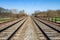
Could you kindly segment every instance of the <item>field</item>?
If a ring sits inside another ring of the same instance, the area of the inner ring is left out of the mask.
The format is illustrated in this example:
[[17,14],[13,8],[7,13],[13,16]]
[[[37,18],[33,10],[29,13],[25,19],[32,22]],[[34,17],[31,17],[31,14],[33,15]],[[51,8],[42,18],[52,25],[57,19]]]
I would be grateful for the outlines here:
[[9,18],[0,18],[0,23],[8,22],[13,20],[15,19]]
[[51,21],[55,22],[60,23],[60,18],[50,18],[50,22]]

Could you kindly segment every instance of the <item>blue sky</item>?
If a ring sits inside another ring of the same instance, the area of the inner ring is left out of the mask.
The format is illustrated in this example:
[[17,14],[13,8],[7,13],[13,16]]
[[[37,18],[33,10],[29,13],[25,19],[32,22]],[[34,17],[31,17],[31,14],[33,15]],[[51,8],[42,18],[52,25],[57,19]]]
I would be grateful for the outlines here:
[[26,13],[29,14],[33,13],[35,10],[45,11],[51,9],[51,10],[55,10],[60,9],[60,0],[0,0],[0,7],[2,7],[8,9],[16,9],[21,10],[25,10]]

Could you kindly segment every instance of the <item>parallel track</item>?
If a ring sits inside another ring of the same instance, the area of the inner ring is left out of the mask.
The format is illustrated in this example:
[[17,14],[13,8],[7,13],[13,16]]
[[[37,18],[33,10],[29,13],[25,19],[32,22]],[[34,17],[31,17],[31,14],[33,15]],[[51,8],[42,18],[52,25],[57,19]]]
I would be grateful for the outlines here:
[[24,18],[20,20],[6,27],[2,28],[0,28],[0,32],[1,32],[11,27],[24,19]]
[[60,40],[60,33],[46,25],[41,22],[37,20],[35,19],[37,18],[33,18],[33,20],[37,26],[43,34],[47,40]]
[[57,31],[60,33],[60,26],[53,25],[53,24],[42,21],[43,19],[38,18],[40,17],[35,17],[35,18],[44,24]]
[[36,20],[40,21],[42,23],[51,28],[59,33],[60,33],[60,27],[58,27],[54,26],[54,27],[50,25],[43,22],[36,18]]
[[26,20],[25,18],[24,20],[20,21],[14,25],[9,28],[8,28],[5,30],[0,32],[0,40],[10,40],[10,38],[19,30],[17,29],[21,29],[20,28],[24,23]]

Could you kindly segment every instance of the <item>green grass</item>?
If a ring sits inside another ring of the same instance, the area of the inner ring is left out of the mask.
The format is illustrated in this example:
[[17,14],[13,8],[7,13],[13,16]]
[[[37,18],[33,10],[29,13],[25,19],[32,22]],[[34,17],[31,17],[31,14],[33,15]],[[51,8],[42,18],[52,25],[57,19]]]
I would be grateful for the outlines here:
[[11,19],[0,18],[0,23],[6,22],[14,20],[15,19],[9,18]]
[[51,21],[55,22],[59,22],[60,24],[60,18],[50,18]]

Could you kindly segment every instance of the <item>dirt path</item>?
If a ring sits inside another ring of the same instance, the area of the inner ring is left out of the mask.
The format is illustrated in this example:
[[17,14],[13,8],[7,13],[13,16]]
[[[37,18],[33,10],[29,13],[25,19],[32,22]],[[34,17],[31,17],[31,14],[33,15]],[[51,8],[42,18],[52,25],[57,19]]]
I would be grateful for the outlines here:
[[28,22],[29,20],[29,24],[27,24],[27,28],[25,32],[24,39],[25,40],[38,40],[36,34],[35,35],[34,24],[33,26],[32,21],[30,17],[29,16]]

